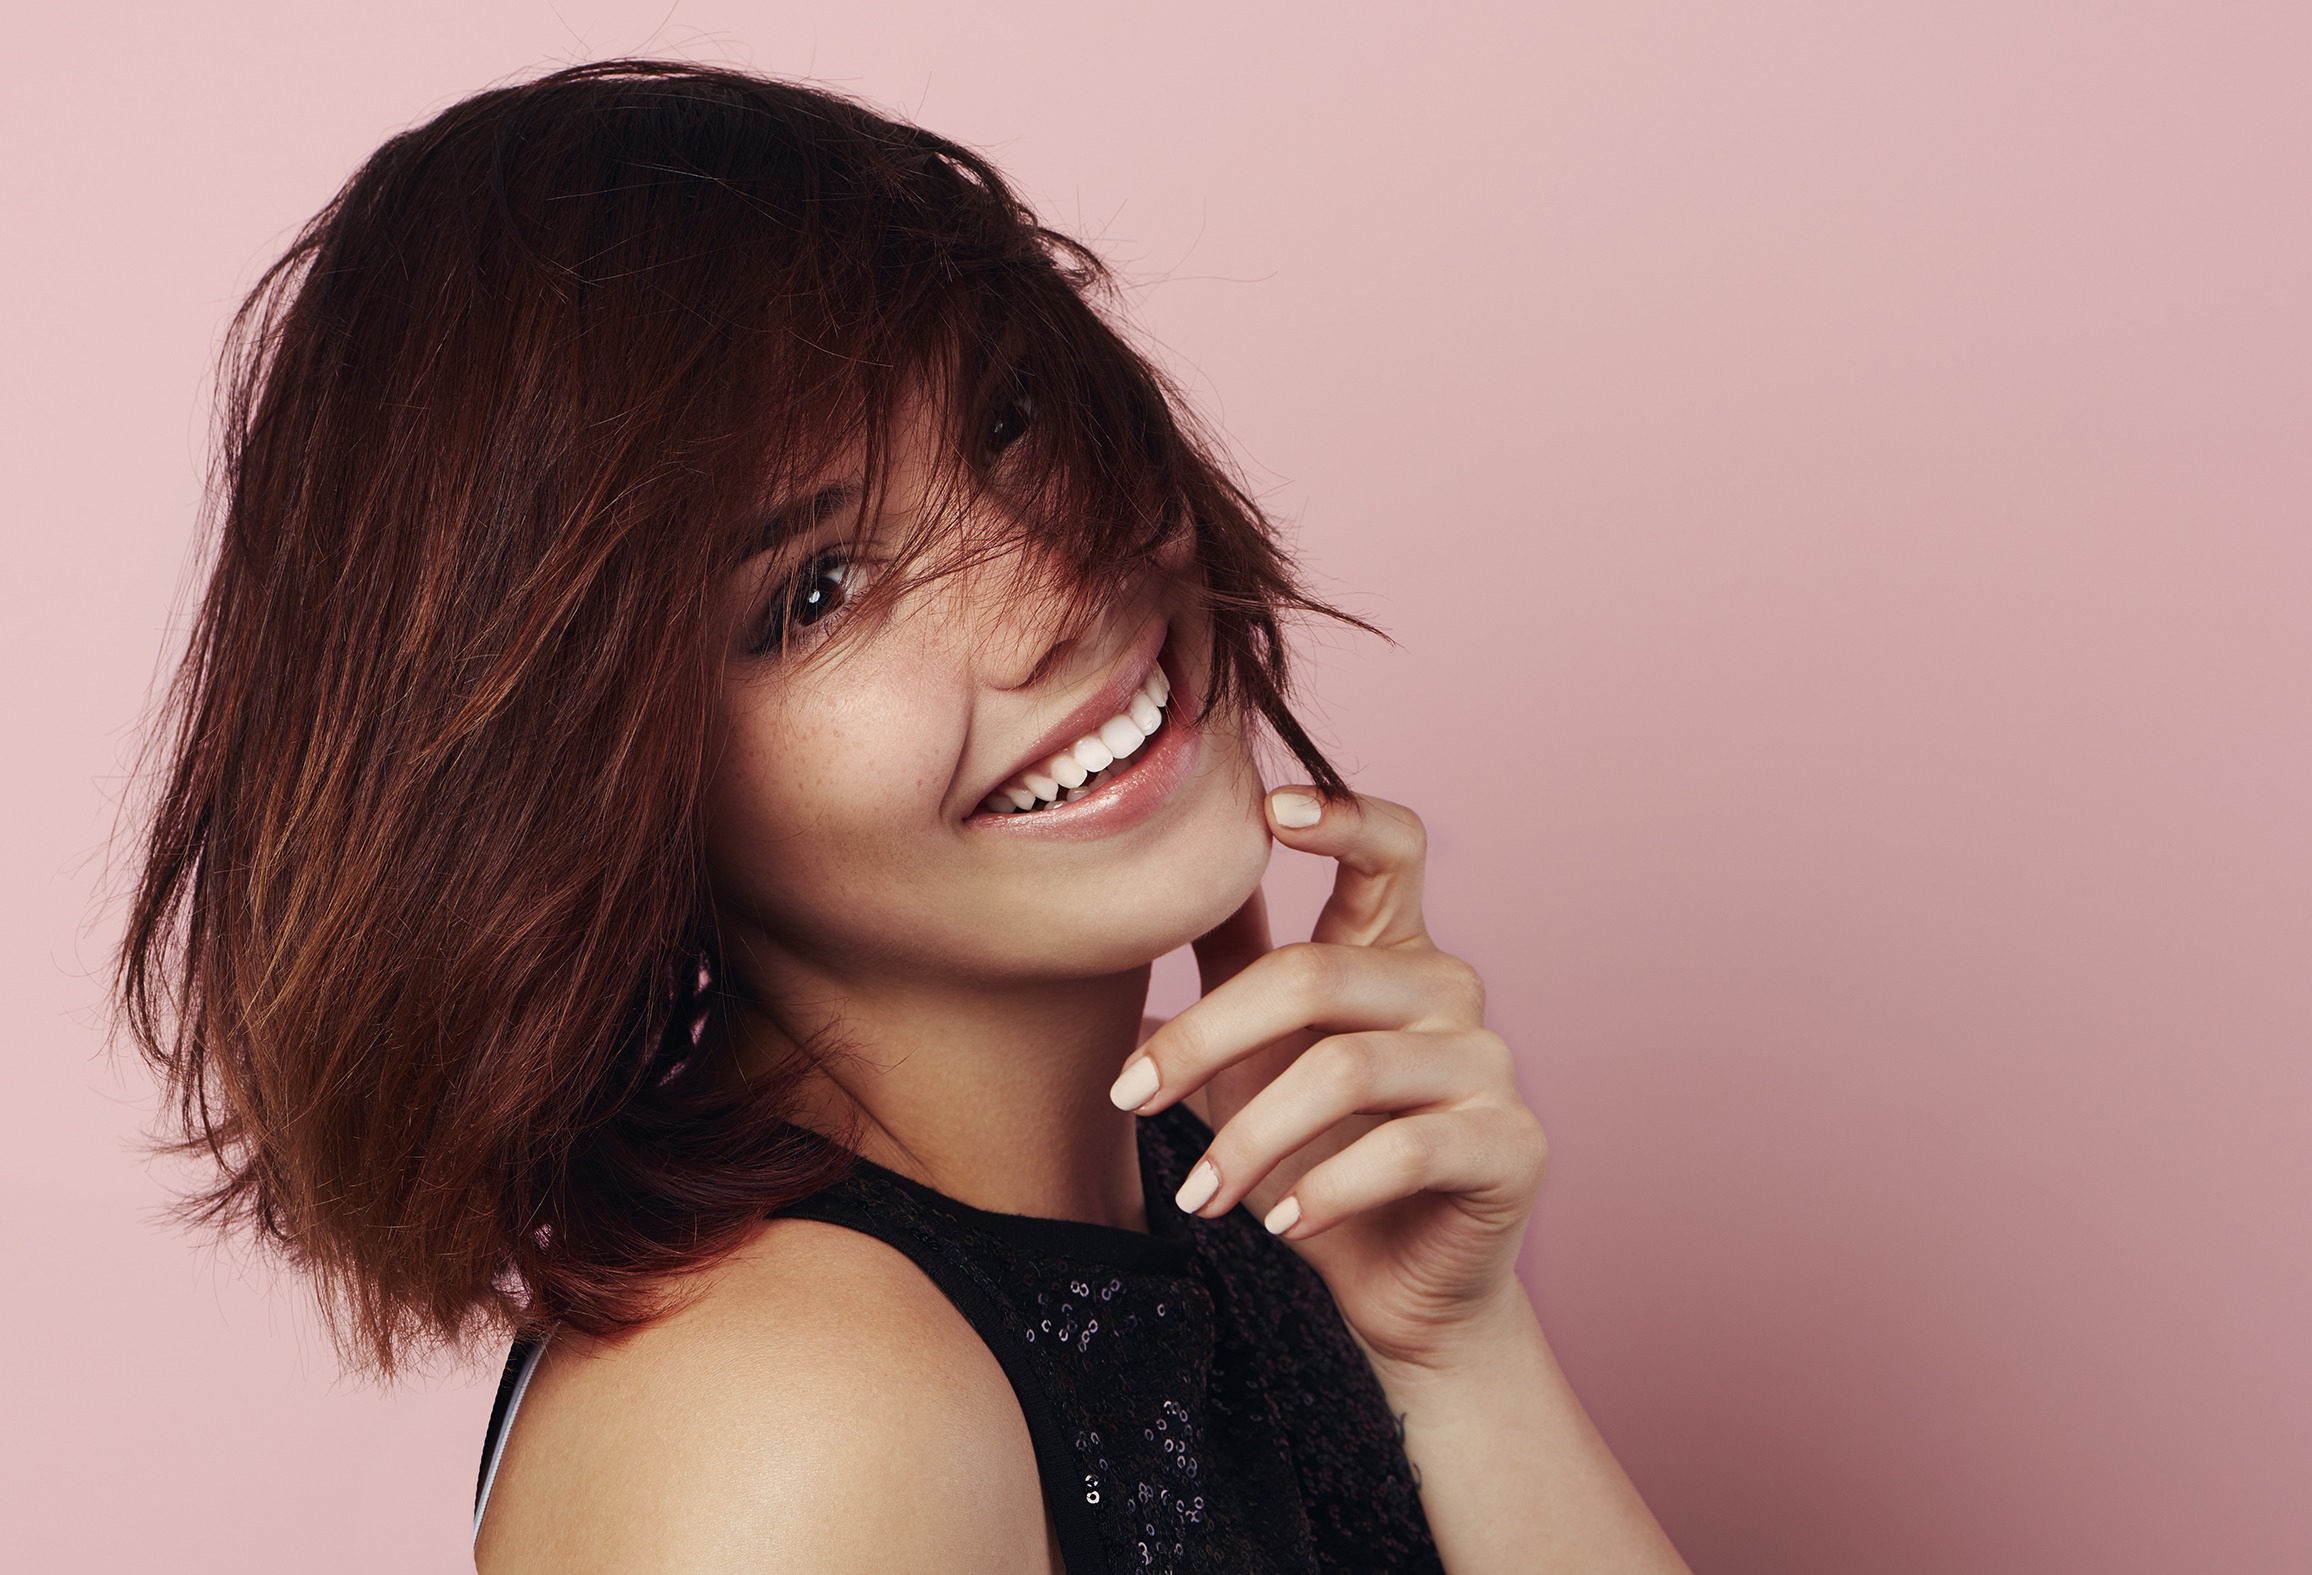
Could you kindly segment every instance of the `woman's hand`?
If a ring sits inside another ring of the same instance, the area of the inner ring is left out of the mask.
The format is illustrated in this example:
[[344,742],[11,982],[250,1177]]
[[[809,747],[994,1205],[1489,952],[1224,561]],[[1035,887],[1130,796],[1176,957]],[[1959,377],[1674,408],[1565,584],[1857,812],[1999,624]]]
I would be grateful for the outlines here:
[[1280,842],[1339,861],[1336,884],[1308,943],[1271,949],[1259,897],[1197,945],[1204,997],[1150,1035],[1126,1063],[1113,1095],[1119,1106],[1149,1112],[1195,1097],[1216,1133],[1178,1200],[1204,1216],[1247,1202],[1318,1269],[1373,1361],[1422,1482],[1423,1511],[1452,1574],[1684,1575],[1685,1567],[1572,1394],[1513,1271],[1545,1161],[1544,1135],[1515,1088],[1507,1046],[1482,1026],[1483,989],[1472,969],[1433,946],[1420,915],[1425,835],[1412,812],[1374,798],[1327,804],[1306,788],[1271,793],[1267,818]]
[[1214,1217],[1246,1201],[1323,1274],[1348,1323],[1379,1360],[1422,1367],[1447,1365],[1501,1324],[1507,1306],[1529,1320],[1513,1265],[1545,1165],[1545,1136],[1516,1089],[1508,1046],[1483,1026],[1484,987],[1472,968],[1432,944],[1420,913],[1426,835],[1412,811],[1372,797],[1327,804],[1311,789],[1284,788],[1268,797],[1270,827],[1284,845],[1340,861],[1336,884],[1308,942],[1271,949],[1259,896],[1196,947],[1205,994],[1155,1032],[1127,1062],[1112,1095],[1120,1106],[1151,1114],[1200,1091],[1215,1138],[1176,1199],[1182,1208]]

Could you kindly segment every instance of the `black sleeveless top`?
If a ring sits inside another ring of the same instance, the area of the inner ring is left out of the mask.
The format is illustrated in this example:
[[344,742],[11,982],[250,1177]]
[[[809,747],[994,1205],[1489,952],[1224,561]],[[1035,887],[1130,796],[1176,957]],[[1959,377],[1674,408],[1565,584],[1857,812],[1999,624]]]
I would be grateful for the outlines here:
[[[942,1290],[999,1359],[1025,1415],[1067,1575],[1441,1572],[1397,1426],[1380,1386],[1318,1275],[1241,1208],[1216,1221],[1186,1217],[1168,1203],[1211,1136],[1193,1113],[1178,1107],[1137,1124],[1151,1233],[976,1210],[863,1160],[833,1187],[780,1212],[861,1231],[903,1252]],[[485,1478],[528,1347],[515,1347],[484,1451]]]

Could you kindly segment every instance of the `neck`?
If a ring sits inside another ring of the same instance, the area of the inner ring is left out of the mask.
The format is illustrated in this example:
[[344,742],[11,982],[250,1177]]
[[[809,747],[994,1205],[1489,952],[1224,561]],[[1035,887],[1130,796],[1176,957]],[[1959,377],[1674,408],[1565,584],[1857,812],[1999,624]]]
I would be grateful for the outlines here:
[[1106,1091],[1136,1041],[1150,973],[1146,966],[1105,978],[994,985],[920,982],[896,977],[832,980],[780,957],[775,1007],[746,1010],[739,1025],[737,1055],[741,1067],[806,1062],[799,1123],[850,1138],[861,1156],[977,1208],[1146,1229],[1133,1117],[1112,1107]]

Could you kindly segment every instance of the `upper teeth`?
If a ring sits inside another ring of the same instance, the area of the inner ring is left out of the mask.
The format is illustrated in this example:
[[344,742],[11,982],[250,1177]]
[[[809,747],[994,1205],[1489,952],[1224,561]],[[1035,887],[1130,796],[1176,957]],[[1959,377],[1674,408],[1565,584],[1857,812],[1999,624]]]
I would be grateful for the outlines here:
[[983,810],[1007,814],[1037,809],[1084,795],[1091,778],[1137,751],[1161,726],[1169,696],[1169,682],[1161,666],[1153,667],[1141,688],[1132,695],[1124,711],[1108,719],[1067,748],[1015,776],[983,801]]

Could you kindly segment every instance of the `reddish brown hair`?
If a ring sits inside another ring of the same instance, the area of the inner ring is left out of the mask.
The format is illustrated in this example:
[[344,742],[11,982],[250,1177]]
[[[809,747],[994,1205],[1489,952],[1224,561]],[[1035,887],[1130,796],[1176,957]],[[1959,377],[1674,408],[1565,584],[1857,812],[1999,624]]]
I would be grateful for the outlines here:
[[1214,693],[1266,722],[1328,792],[1341,784],[1287,710],[1280,614],[1317,608],[1298,589],[1258,510],[1182,418],[1169,388],[1089,304],[1105,277],[1088,251],[1041,226],[977,154],[820,90],[684,65],[620,60],[477,95],[379,149],[264,277],[237,318],[227,353],[214,565],[158,743],[165,755],[119,976],[127,1024],[169,1084],[180,1142],[215,1164],[193,1212],[222,1225],[250,1224],[316,1277],[350,1352],[388,1370],[412,1350],[507,1323],[612,1330],[652,1315],[668,1277],[729,1247],[764,1210],[823,1185],[845,1156],[786,1125],[791,1086],[733,1094],[711,1074],[714,930],[700,824],[719,682],[705,632],[711,589],[762,529],[764,500],[862,443],[872,458],[907,388],[940,387],[962,467],[990,487],[979,435],[1033,407],[1033,423],[1003,463],[1009,513],[1080,592],[1102,594],[1187,530],[1214,627]]

